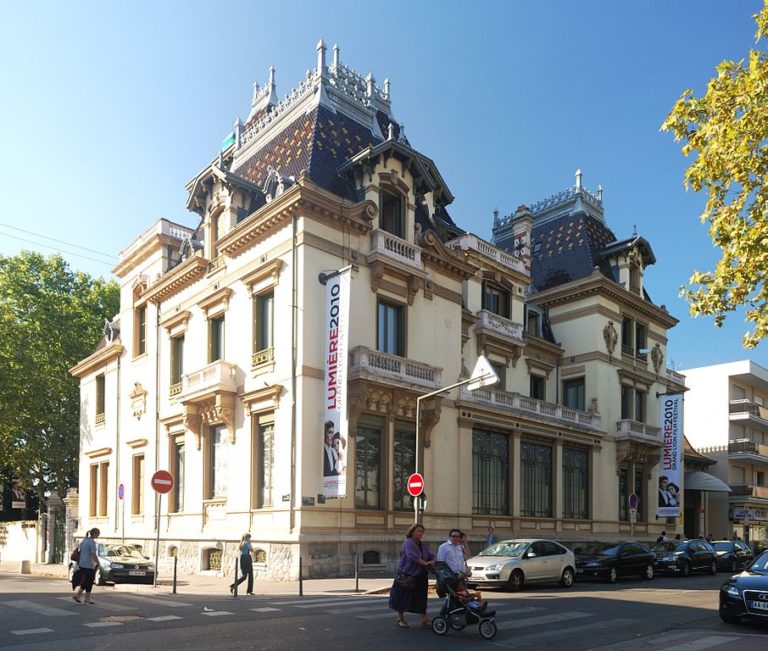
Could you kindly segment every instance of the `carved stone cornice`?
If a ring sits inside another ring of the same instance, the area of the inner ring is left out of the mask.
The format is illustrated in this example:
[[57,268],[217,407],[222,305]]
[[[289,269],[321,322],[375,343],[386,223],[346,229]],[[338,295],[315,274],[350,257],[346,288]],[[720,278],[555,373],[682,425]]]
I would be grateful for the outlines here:
[[81,378],[97,370],[100,370],[110,362],[119,358],[124,353],[124,347],[119,343],[114,342],[97,351],[77,364],[69,370],[69,373],[76,378]]
[[197,450],[201,450],[202,419],[197,410],[197,405],[185,405],[184,408],[183,421],[184,427],[195,435],[196,445]]
[[233,293],[232,289],[228,287],[224,287],[219,289],[198,301],[198,305],[205,313],[207,317],[228,309],[230,297]]
[[166,300],[198,280],[207,271],[208,261],[203,256],[202,251],[197,251],[191,256],[163,275],[144,293],[143,298],[154,303],[159,303]]
[[263,281],[271,278],[272,284],[277,285],[279,281],[280,273],[284,263],[281,259],[276,258],[267,262],[256,269],[250,272],[241,278],[242,282],[252,290],[253,286]]
[[234,445],[236,440],[235,415],[235,404],[236,394],[227,392],[219,392],[211,399],[193,403],[184,404],[184,411],[183,420],[185,427],[195,435],[197,448],[201,449],[202,425],[213,425],[224,424],[229,434],[230,443]]
[[654,446],[646,442],[627,439],[616,441],[616,452],[617,474],[619,471],[619,467],[626,462],[632,462],[646,465],[649,468],[653,467],[659,462],[661,454],[660,446]]
[[435,233],[431,230],[424,233],[420,238],[419,243],[422,249],[421,255],[423,263],[440,271],[457,277],[464,281],[473,277],[479,269],[477,265],[471,262],[458,253],[446,247]]
[[248,411],[252,413],[269,409],[276,410],[279,406],[280,399],[283,389],[282,385],[276,384],[256,390],[242,393],[238,396],[245,405]]

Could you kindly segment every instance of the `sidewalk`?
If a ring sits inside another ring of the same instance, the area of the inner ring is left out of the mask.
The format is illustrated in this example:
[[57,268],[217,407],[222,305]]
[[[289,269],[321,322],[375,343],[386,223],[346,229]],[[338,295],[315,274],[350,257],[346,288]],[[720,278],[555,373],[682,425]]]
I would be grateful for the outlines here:
[[[305,596],[322,595],[382,594],[388,592],[391,585],[391,579],[384,577],[358,578],[358,592],[355,592],[355,577],[346,578],[308,579],[303,581],[303,592]],[[212,576],[190,575],[177,575],[177,594],[222,596],[231,597],[228,588],[231,578]],[[254,593],[258,595],[279,596],[299,596],[299,581],[280,582],[256,578],[254,582]],[[114,589],[122,592],[147,593],[162,595],[172,594],[172,576],[161,575],[157,586],[138,584],[119,584],[100,587],[98,589]],[[30,564],[31,575],[56,577],[67,580],[67,567],[59,564]],[[0,573],[7,575],[19,575],[20,562],[2,561],[0,565]],[[240,584],[239,595],[245,595],[246,582]]]

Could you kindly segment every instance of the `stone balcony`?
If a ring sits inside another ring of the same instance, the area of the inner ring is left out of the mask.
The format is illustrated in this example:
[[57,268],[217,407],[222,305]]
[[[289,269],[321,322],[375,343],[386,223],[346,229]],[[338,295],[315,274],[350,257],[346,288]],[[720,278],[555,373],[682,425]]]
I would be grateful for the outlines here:
[[393,262],[402,268],[421,273],[425,272],[421,257],[421,248],[399,237],[381,229],[376,229],[371,232],[371,251],[367,257],[368,261],[379,260],[385,262]]
[[447,243],[447,247],[456,251],[471,250],[478,252],[493,260],[510,268],[520,273],[528,275],[529,273],[523,260],[495,247],[474,235],[470,233],[466,233],[454,239]]
[[476,332],[481,332],[490,333],[501,337],[516,345],[522,346],[525,344],[523,336],[523,325],[484,309],[478,312],[478,321],[476,325]]
[[749,420],[751,423],[768,429],[768,408],[758,404],[748,399],[737,399],[729,401],[729,421]]
[[735,498],[741,498],[741,500],[734,500],[744,502],[744,498],[768,499],[768,487],[764,486],[750,485],[729,485],[732,491],[730,495],[731,501]]
[[237,367],[233,364],[221,360],[217,360],[198,370],[183,376],[181,392],[177,394],[177,399],[183,402],[194,402],[222,392],[237,393]]
[[654,444],[661,445],[660,434],[660,428],[646,423],[629,419],[625,419],[617,421],[616,438],[634,438]]
[[499,412],[523,414],[553,422],[599,433],[601,425],[601,418],[598,414],[572,409],[560,404],[539,400],[518,394],[492,388],[482,388],[471,391],[464,386],[459,388],[458,400],[462,402],[475,403],[492,406]]
[[753,462],[764,463],[768,463],[768,445],[758,443],[747,438],[741,438],[729,441],[728,446],[728,456],[730,460],[747,459]]
[[409,385],[420,388],[427,392],[440,388],[442,384],[442,369],[428,364],[386,353],[379,352],[363,346],[358,346],[351,350],[348,374],[350,379],[363,378],[373,379],[379,381],[383,380],[402,385]]

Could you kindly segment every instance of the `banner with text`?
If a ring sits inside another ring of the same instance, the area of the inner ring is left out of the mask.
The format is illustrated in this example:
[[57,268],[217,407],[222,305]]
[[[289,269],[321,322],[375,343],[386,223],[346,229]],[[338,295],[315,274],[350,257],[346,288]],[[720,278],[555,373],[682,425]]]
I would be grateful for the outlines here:
[[327,498],[346,496],[348,423],[346,402],[347,390],[348,341],[351,268],[348,267],[326,281],[326,306],[324,316],[324,358],[325,362],[324,387],[323,451],[323,487],[322,494]]
[[658,481],[658,498],[657,517],[679,517],[682,512],[683,493],[681,483],[683,472],[683,397],[681,393],[677,395],[662,395],[660,403],[660,435],[662,447]]

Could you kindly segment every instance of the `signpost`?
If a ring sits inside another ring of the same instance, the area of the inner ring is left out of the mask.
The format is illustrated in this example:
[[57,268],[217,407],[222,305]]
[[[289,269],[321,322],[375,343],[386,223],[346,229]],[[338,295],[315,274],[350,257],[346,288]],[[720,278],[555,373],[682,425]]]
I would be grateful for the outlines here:
[[151,485],[157,494],[156,513],[157,513],[156,532],[157,530],[156,538],[154,587],[157,587],[157,583],[159,571],[159,552],[160,530],[161,496],[171,491],[174,484],[174,479],[171,473],[165,470],[157,470],[153,475],[151,481]]
[[409,495],[415,498],[419,496],[423,493],[424,487],[424,480],[423,476],[418,473],[414,473],[409,476],[407,483],[407,488]]
[[630,527],[630,537],[634,540],[634,526],[636,522],[637,518],[637,510],[639,503],[639,499],[637,494],[633,493],[628,496],[629,515]]
[[125,503],[124,499],[125,493],[125,488],[123,483],[120,483],[118,489],[118,498],[121,503],[122,517],[122,544],[125,545]]

